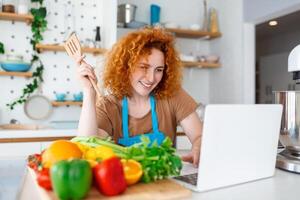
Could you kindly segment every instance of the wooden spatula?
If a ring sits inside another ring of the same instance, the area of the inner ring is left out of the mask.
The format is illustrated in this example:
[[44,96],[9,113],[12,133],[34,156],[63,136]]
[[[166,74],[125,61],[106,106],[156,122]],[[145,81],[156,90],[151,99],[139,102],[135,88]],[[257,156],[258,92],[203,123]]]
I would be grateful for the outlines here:
[[[75,33],[73,32],[68,39],[64,44],[64,47],[70,57],[72,57],[75,61],[81,56],[82,56],[81,46],[79,41]],[[101,94],[97,85],[94,80],[88,77],[90,81],[98,96],[99,97],[101,97]],[[84,62],[86,61],[81,61]]]

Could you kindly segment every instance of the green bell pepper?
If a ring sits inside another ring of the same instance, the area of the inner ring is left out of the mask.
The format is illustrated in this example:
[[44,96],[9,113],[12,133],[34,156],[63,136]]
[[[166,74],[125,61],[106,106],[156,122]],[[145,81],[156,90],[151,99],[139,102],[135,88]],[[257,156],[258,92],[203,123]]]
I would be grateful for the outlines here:
[[58,197],[62,200],[68,199],[72,199],[76,200],[84,198],[88,192],[91,186],[92,180],[92,172],[89,163],[85,160],[75,159],[73,160],[63,160],[56,163],[51,167],[50,173],[52,184],[54,191]]

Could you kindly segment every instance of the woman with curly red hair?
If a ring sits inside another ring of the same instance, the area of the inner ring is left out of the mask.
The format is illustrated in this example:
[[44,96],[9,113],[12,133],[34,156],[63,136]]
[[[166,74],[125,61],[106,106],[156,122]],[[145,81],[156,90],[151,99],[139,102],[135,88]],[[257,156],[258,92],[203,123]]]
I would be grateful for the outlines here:
[[[87,77],[97,80],[92,67],[84,62],[78,65],[78,77],[83,86],[84,99],[79,124],[79,135],[97,135],[104,136],[111,135],[116,142],[125,146],[131,145],[140,141],[140,136],[145,135],[149,137],[152,142],[156,141],[159,145],[167,135],[175,143],[177,125],[180,125],[192,143],[192,151],[187,155],[182,157],[183,160],[188,161],[196,165],[198,164],[202,131],[202,124],[196,112],[197,104],[181,87],[182,75],[182,66],[178,54],[175,49],[174,44],[174,37],[169,33],[160,28],[143,28],[143,29],[132,32],[121,39],[116,43],[108,54],[105,65],[103,76],[103,82],[104,86],[108,92],[108,95],[96,99],[96,93],[93,88]],[[77,62],[81,63],[83,56]]]

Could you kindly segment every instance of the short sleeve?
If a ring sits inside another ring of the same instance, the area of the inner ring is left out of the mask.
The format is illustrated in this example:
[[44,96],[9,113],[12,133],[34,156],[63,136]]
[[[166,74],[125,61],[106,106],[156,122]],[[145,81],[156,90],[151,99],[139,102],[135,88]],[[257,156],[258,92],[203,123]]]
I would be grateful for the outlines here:
[[100,98],[102,99],[97,99],[96,105],[96,109],[97,125],[99,129],[101,129],[105,130],[108,134],[112,136],[113,132],[113,129],[111,121],[108,115],[109,103],[107,98]]
[[184,89],[180,88],[178,92],[170,99],[170,103],[172,107],[172,109],[175,115],[176,119],[176,123],[179,124],[179,122],[180,122],[192,113],[197,110],[198,105],[196,102]]

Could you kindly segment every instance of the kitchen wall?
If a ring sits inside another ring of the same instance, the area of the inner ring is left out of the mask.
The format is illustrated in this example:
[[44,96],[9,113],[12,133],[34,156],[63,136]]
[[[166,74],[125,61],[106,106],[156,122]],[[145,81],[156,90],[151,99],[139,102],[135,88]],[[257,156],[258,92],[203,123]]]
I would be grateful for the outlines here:
[[243,61],[245,55],[243,55],[243,2],[239,0],[232,0],[220,1],[214,0],[216,1],[210,1],[210,5],[214,7],[218,10],[219,14],[220,30],[221,28],[222,36],[220,39],[211,41],[210,46],[210,51],[215,53],[221,56],[222,67],[217,70],[210,71],[210,80],[209,84],[210,96],[210,103],[243,103],[243,97],[244,93],[243,88],[243,81],[244,77],[243,70],[244,70]]
[[[45,2],[48,12],[47,18],[48,24],[48,28],[44,35],[44,44],[62,43],[71,32],[75,30],[82,43],[87,45],[87,39],[94,39],[96,26],[101,26],[103,43],[103,47],[108,48],[116,41],[116,1],[107,1],[91,0],[75,1],[59,0],[61,1],[46,0]],[[69,58],[65,52],[41,52],[40,57],[45,67],[44,74],[44,80],[41,93],[51,100],[55,100],[55,93],[60,92],[67,93],[67,99],[73,99],[73,94],[82,90],[76,79],[76,64]],[[37,123],[29,119],[24,113],[23,106],[16,106],[14,110],[9,110],[6,104],[13,101],[20,95],[23,87],[31,81],[23,77],[16,77],[0,76],[1,83],[0,86],[1,95],[0,100],[0,123],[8,123],[12,119],[16,119],[23,123]],[[21,22],[14,22],[0,20],[0,30],[1,28],[0,40],[4,43],[6,53],[20,54],[24,56],[25,61],[30,61],[32,50],[30,43],[31,32],[29,26]],[[46,120],[38,121],[39,124],[59,120],[78,120],[80,113],[80,107],[72,106],[68,107],[54,107],[52,115]],[[97,61],[101,62],[101,56],[95,56],[87,54],[87,61],[95,66]],[[101,68],[101,66],[96,67]]]

